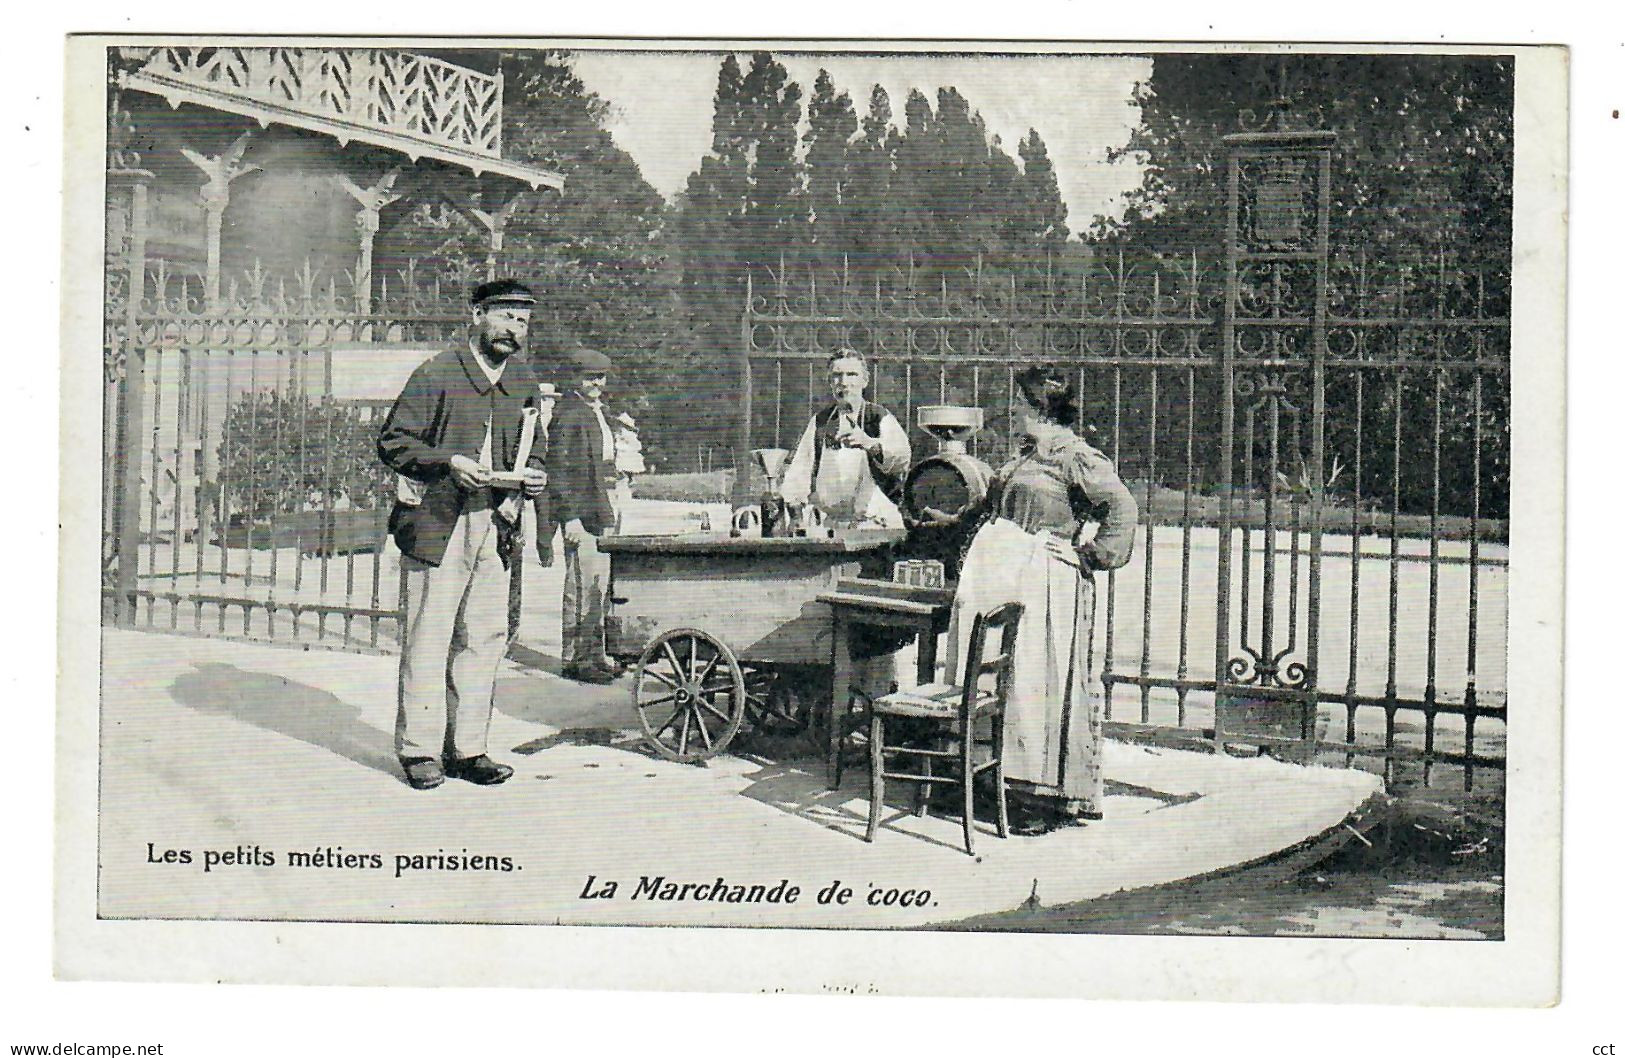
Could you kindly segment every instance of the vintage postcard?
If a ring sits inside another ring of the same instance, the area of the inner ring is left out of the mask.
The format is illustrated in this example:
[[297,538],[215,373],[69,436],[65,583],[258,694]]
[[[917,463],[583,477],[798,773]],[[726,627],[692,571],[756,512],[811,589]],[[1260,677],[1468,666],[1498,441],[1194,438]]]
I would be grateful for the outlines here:
[[63,537],[57,973],[66,978],[554,986],[1534,1005],[1557,1000],[1561,620],[1567,53],[1559,47],[85,37],[69,41]]

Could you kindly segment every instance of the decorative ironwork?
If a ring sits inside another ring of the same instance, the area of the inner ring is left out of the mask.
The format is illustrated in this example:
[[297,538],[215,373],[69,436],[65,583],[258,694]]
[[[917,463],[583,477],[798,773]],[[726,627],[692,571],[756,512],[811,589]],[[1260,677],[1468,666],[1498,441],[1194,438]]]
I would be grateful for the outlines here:
[[994,266],[979,256],[964,266],[928,272],[913,262],[858,278],[845,263],[837,270],[780,267],[749,283],[744,331],[751,355],[815,358],[847,345],[878,359],[925,358],[1040,359],[1127,356],[1173,361],[1207,356],[1216,298],[1210,272],[1194,254],[1131,256],[1125,249],[1108,249],[1087,258],[1046,258],[1021,266]]
[[1314,253],[1320,192],[1311,154],[1305,151],[1282,151],[1245,156],[1239,162],[1238,230],[1241,253]]
[[1245,687],[1276,687],[1288,690],[1305,690],[1313,685],[1310,670],[1300,661],[1281,664],[1296,647],[1291,645],[1266,659],[1246,645],[1241,645],[1241,654],[1231,658],[1225,667],[1230,682]]
[[[1093,255],[1017,262],[974,258],[948,269],[908,261],[881,271],[777,265],[751,281],[740,334],[752,363],[752,445],[788,445],[824,392],[822,360],[839,345],[853,345],[873,360],[872,396],[911,424],[915,407],[944,401],[982,407],[989,427],[971,442],[982,458],[999,463],[1014,371],[1034,360],[1066,365],[1080,379],[1083,430],[1114,462],[1141,502],[1143,533],[1133,570],[1096,578],[1101,610],[1096,634],[1111,728],[1141,733],[1212,728],[1212,700],[1319,702],[1318,708],[1455,711],[1481,724],[1503,718],[1499,675],[1481,675],[1500,643],[1485,648],[1479,618],[1479,589],[1464,603],[1467,620],[1440,621],[1438,637],[1471,636],[1467,683],[1429,697],[1424,679],[1401,663],[1392,688],[1372,685],[1358,627],[1378,602],[1360,592],[1360,572],[1370,568],[1416,562],[1468,579],[1504,576],[1505,522],[1484,516],[1478,500],[1501,456],[1482,412],[1484,393],[1504,394],[1507,360],[1506,277],[1447,258],[1397,265],[1358,254],[1329,254],[1326,286],[1317,289],[1318,259],[1267,250],[1238,254],[1228,357],[1222,340],[1225,270],[1193,253],[1156,254],[1134,245],[1095,247]],[[1454,506],[1477,513],[1458,522],[1462,555],[1416,555],[1404,512],[1450,488],[1447,476],[1373,496],[1385,486],[1416,480],[1429,446],[1410,443],[1418,406],[1404,380],[1460,371],[1468,403],[1444,395],[1439,464],[1474,469]],[[1214,625],[1193,617],[1223,553],[1232,566],[1230,639],[1221,658],[1210,652]],[[1322,551],[1349,596],[1316,615],[1308,605],[1315,528],[1332,540]],[[1234,480],[1222,485],[1220,395],[1229,376]],[[1223,498],[1229,498],[1230,549],[1202,544],[1202,533],[1219,527]],[[1310,626],[1327,629],[1346,656],[1307,651]],[[1408,596],[1401,593],[1387,617],[1403,652]],[[1326,353],[1317,357],[1315,321],[1319,290],[1324,290]],[[1461,755],[1478,763],[1496,762],[1476,742]],[[1325,435],[1323,458],[1315,459],[1316,417]],[[1390,553],[1372,550],[1372,534],[1390,541]],[[1317,408],[1316,359],[1324,374]],[[1265,636],[1265,599],[1274,602]]]
[[483,276],[483,263],[469,258],[410,259],[405,267],[380,277],[368,312],[364,312],[357,278],[355,271],[325,272],[307,263],[291,275],[272,275],[258,264],[225,280],[220,297],[211,303],[203,273],[177,271],[161,259],[149,267],[145,294],[136,312],[138,344],[156,348],[194,348],[219,351],[290,348],[318,348],[337,342],[436,342],[452,340],[467,323],[466,291]]
[[1273,65],[1262,61],[1255,80],[1260,90],[1258,94],[1263,101],[1259,107],[1242,109],[1237,116],[1237,128],[1247,133],[1284,133],[1324,128],[1324,115],[1319,104],[1310,102],[1297,88],[1291,76],[1290,60],[1282,55]]
[[1276,402],[1277,409],[1296,414],[1302,410],[1288,399],[1289,391],[1302,382],[1301,372],[1267,369],[1255,371],[1236,371],[1233,382],[1233,392],[1239,406],[1241,402],[1252,401],[1251,410],[1257,411],[1264,408],[1267,402]]

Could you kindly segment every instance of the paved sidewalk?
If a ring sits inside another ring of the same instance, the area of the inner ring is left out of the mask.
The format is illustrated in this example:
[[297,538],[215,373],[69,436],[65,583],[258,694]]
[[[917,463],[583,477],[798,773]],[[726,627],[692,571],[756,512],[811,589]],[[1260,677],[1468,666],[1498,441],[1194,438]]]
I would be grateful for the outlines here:
[[[1269,855],[1333,829],[1381,787],[1373,774],[1108,743],[1106,819],[1085,827],[1001,841],[984,826],[975,859],[963,853],[957,820],[907,815],[903,788],[874,844],[863,842],[867,776],[853,772],[840,791],[827,791],[820,765],[726,755],[697,768],[644,755],[625,687],[586,687],[510,662],[499,678],[492,754],[518,768],[508,785],[487,789],[453,781],[432,792],[406,787],[391,754],[396,673],[394,658],[104,629],[100,910],[102,916],[523,923],[906,927],[951,922],[1017,907],[1033,892],[1049,906],[1202,874]],[[832,881],[852,891],[845,904],[817,897]],[[800,889],[795,901],[770,901],[774,887]],[[190,853],[191,863],[163,862],[166,849]],[[313,857],[311,865],[290,865],[294,851]]]

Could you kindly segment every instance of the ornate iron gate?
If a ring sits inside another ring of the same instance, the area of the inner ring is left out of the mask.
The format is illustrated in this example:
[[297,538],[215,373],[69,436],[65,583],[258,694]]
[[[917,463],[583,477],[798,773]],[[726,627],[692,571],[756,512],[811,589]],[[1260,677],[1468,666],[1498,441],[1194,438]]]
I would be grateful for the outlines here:
[[400,580],[397,558],[384,547],[385,522],[395,484],[375,455],[376,421],[394,399],[377,391],[379,377],[397,386],[416,363],[458,339],[466,325],[459,282],[442,291],[438,280],[411,267],[398,276],[381,277],[376,291],[352,290],[346,277],[321,277],[308,268],[291,282],[255,272],[228,280],[225,291],[210,297],[200,276],[172,274],[162,262],[147,270],[135,299],[117,306],[107,348],[111,448],[120,471],[106,497],[116,517],[104,536],[104,594],[114,620],[127,625],[187,633],[328,644],[351,649],[392,649],[398,632]]
[[[1327,355],[1330,165],[1335,133],[1257,132],[1229,136],[1224,322],[1219,353],[1221,382],[1220,506],[1216,604],[1214,744],[1223,751],[1229,725],[1245,726],[1248,741],[1313,749],[1316,737],[1324,484],[1325,366]],[[1307,606],[1299,622],[1299,501],[1283,512],[1273,483],[1295,470],[1307,500]],[[1233,546],[1238,532],[1234,508],[1238,441],[1241,452],[1242,486],[1250,496],[1262,479],[1262,525],[1239,527],[1239,555]],[[1286,614],[1279,614],[1277,541],[1284,527],[1291,533]],[[1254,558],[1259,567],[1254,588]]]
[[744,432],[750,446],[792,444],[825,391],[824,361],[839,346],[858,348],[872,361],[871,395],[908,423],[917,454],[933,442],[912,426],[916,405],[951,402],[983,407],[988,424],[971,449],[996,466],[1001,462],[1015,373],[1028,362],[1061,363],[1076,371],[1090,440],[1114,459],[1142,506],[1142,535],[1133,564],[1104,578],[1094,641],[1106,688],[1108,729],[1119,735],[1280,749],[1320,745],[1320,759],[1447,762],[1495,768],[1504,763],[1510,277],[1453,263],[1441,249],[1433,261],[1378,262],[1332,249],[1329,217],[1331,133],[1231,136],[1226,244],[1217,260],[1187,249],[1073,246],[1041,259],[908,264],[878,274],[782,267],[749,289],[740,335],[752,382]]

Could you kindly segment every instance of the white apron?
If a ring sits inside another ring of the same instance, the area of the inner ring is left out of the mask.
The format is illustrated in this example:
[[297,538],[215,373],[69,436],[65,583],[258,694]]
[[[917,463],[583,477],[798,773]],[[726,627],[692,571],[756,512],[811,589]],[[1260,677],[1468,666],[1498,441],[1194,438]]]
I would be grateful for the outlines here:
[[[1012,521],[996,517],[980,529],[963,563],[948,632],[948,672],[962,680],[964,657],[975,616],[1010,601],[1023,604],[1004,728],[1006,773],[1011,778],[1082,803],[1087,811],[1099,811],[1103,783],[1100,769],[1103,696],[1092,671],[1091,634],[1093,582],[1047,550],[1048,532],[1028,533]],[[983,651],[997,650],[992,642]]]
[[813,486],[814,502],[824,514],[828,523],[837,527],[866,523],[889,527],[899,527],[903,524],[900,510],[879,488],[874,481],[867,453],[856,447],[830,447],[819,453],[818,471]]

